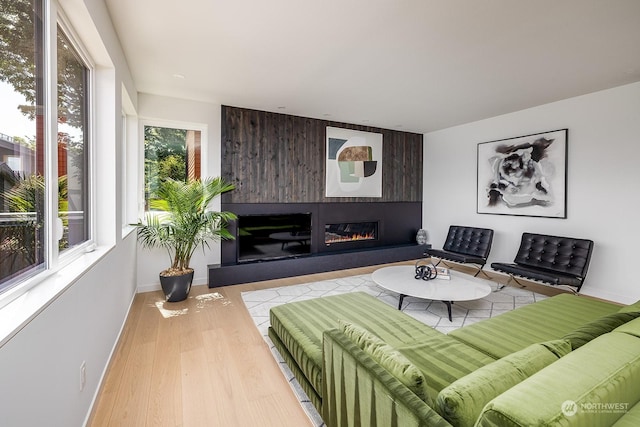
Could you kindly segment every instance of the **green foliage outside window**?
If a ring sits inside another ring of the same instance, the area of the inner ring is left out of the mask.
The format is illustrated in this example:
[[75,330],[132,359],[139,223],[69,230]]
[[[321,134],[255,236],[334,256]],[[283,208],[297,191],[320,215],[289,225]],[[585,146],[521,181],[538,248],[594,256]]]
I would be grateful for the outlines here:
[[162,183],[169,179],[177,181],[186,182],[187,178],[187,161],[186,138],[187,130],[161,127],[145,126],[144,131],[145,163],[145,199],[148,210],[151,200],[159,199],[158,192]]

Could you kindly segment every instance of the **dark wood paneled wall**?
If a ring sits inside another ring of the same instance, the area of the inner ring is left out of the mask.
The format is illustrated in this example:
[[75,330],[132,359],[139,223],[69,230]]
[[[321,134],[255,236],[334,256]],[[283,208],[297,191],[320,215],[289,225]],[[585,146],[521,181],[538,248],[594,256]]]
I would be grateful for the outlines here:
[[[236,185],[236,190],[223,195],[222,203],[282,203],[337,202],[422,202],[422,134],[404,132],[240,108],[222,106],[222,176]],[[325,135],[327,126],[339,127],[349,129],[383,134],[383,155],[382,198],[325,198]]]

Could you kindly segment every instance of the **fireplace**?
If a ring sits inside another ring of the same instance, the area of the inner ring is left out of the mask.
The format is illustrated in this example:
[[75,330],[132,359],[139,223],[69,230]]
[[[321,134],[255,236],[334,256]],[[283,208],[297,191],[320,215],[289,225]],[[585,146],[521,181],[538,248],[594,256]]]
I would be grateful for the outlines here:
[[[410,202],[360,202],[356,203],[334,202],[323,203],[273,203],[223,204],[221,208],[236,214],[240,219],[229,224],[229,230],[232,235],[236,236],[236,240],[224,240],[221,245],[221,262],[223,266],[261,264],[263,268],[273,260],[290,257],[301,265],[316,263],[326,269],[331,269],[336,263],[332,261],[330,266],[324,264],[325,256],[336,253],[350,253],[415,244],[415,235],[421,225],[422,203]],[[254,222],[259,220],[288,217],[290,223],[301,224],[290,219],[297,218],[305,219],[304,231],[310,234],[309,239],[296,236],[284,240],[277,234],[289,230],[268,228],[263,224]],[[256,249],[260,250],[265,256],[260,259],[256,255]],[[265,235],[273,241],[263,241]],[[286,268],[293,271],[288,265]]]
[[[323,202],[319,203],[222,203],[222,210],[234,212],[240,219],[229,223],[229,232],[236,236],[236,240],[224,240],[221,245],[221,264],[210,264],[209,269],[209,287],[214,287],[301,275],[394,262],[420,259],[423,255],[423,247],[415,243],[416,231],[421,228],[422,202]],[[298,225],[294,230],[269,226],[255,221],[276,218],[286,218],[285,223]],[[268,256],[261,259],[255,256],[257,248]],[[272,241],[264,241],[265,234]],[[288,233],[286,238],[280,233]]]
[[365,241],[376,240],[378,239],[378,221],[370,221],[368,222],[345,222],[329,224],[325,224],[325,232],[324,241],[327,246],[338,243]]

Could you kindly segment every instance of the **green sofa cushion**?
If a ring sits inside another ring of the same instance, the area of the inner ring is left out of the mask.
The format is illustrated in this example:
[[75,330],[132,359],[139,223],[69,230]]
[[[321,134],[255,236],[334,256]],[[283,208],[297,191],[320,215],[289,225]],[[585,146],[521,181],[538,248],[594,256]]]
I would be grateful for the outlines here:
[[616,313],[612,313],[587,323],[579,327],[563,337],[565,339],[569,341],[573,350],[575,350],[588,342],[601,335],[607,333],[624,324],[640,316],[640,312],[618,312]]
[[492,318],[452,331],[449,335],[482,351],[497,359],[522,349],[535,343],[558,339],[582,325],[590,321],[619,310],[619,305],[580,296],[568,294],[562,294],[524,306]]
[[375,361],[407,387],[422,400],[430,406],[432,406],[431,400],[427,391],[426,380],[422,372],[403,355],[394,349],[372,333],[358,325],[348,322],[340,320],[339,323],[341,329],[345,335],[366,353],[370,355]]
[[415,344],[394,347],[422,371],[427,381],[427,385],[431,399],[435,401],[440,391],[447,386],[481,367],[495,361],[495,359],[444,334]]
[[619,309],[619,312],[631,312],[640,311],[640,301],[638,301],[634,303],[623,307]]
[[544,342],[539,344],[555,355],[559,358],[563,357],[571,351],[571,347],[570,342],[564,339],[555,340]]
[[556,340],[545,343],[534,344],[524,349],[506,356],[490,364],[483,367],[456,381],[441,391],[436,399],[436,410],[455,427],[472,427],[475,423],[486,404],[499,395],[557,360],[571,351],[569,342],[562,340]]
[[270,317],[271,327],[309,382],[321,397],[322,381],[322,333],[327,330],[338,328],[338,319],[357,323],[376,333],[384,341],[395,348],[402,344],[427,341],[431,337],[447,337],[447,336],[367,294],[362,292],[356,292],[278,305],[270,309]]
[[628,409],[628,411],[611,427],[636,427],[640,426],[640,403],[636,403],[635,405]]
[[616,332],[627,333],[627,334],[640,338],[640,317],[639,317],[624,324],[613,330]]
[[625,413],[617,408],[632,408],[640,399],[640,339],[624,333],[612,332],[596,338],[498,396],[486,405],[476,426],[480,427],[541,426],[611,426]]

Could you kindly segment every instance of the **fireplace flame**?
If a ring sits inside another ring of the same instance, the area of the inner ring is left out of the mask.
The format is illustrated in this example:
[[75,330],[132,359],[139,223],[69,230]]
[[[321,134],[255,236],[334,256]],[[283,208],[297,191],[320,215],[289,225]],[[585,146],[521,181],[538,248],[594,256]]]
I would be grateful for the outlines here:
[[330,243],[346,242],[366,240],[372,240],[376,238],[374,231],[368,233],[356,233],[349,235],[341,235],[334,233],[325,233],[325,243],[329,244]]

